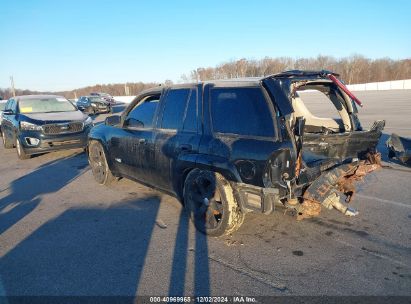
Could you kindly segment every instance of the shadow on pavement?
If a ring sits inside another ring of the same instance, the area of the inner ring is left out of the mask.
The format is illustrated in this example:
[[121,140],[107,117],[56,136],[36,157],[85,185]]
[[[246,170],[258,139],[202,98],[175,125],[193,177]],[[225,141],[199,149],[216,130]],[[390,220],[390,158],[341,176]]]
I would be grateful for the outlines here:
[[69,183],[83,172],[88,164],[85,154],[78,154],[61,159],[58,159],[45,164],[39,167],[34,171],[24,176],[13,181],[5,191],[11,192],[0,200],[0,234],[2,233],[33,211],[41,201],[42,194],[53,193],[58,191]]
[[[7,296],[59,295],[78,296],[135,296],[139,287],[151,240],[161,199],[158,195],[148,195],[146,197],[118,202],[107,209],[94,208],[70,209],[43,225],[0,259],[0,282]],[[189,228],[189,219],[183,210],[180,215],[178,230],[174,246],[174,255],[169,285],[169,294],[180,296],[186,294],[185,290],[188,252],[195,251],[194,280],[193,284],[195,295],[206,296],[210,294],[210,285],[207,237],[197,231],[195,249],[188,248]],[[154,254],[162,254],[160,250],[153,250]],[[69,176],[75,175],[76,169]],[[148,269],[149,273],[156,269]]]
[[[148,195],[147,197],[119,202],[114,207],[106,209],[70,209],[45,224],[0,259],[0,282],[7,296],[60,295],[73,296],[135,296],[142,281],[142,274],[147,261],[147,257],[161,199],[158,195]],[[189,220],[185,212],[181,212],[176,240],[174,246],[174,256],[169,285],[169,294],[184,296],[186,277],[188,252]],[[194,294],[206,296],[210,294],[207,237],[200,233],[196,234],[194,277]],[[163,276],[154,269],[146,269],[152,276]]]
[[194,269],[194,296],[206,296],[210,295],[210,280],[208,254],[208,245],[207,236],[201,233],[197,229],[195,232],[195,248],[189,248],[188,245],[190,219],[183,208],[180,214],[178,227],[174,249],[174,255],[173,259],[169,285],[169,296],[181,296],[186,294],[185,289],[188,253],[194,251],[194,258],[195,262]]
[[111,209],[72,209],[68,210],[55,219],[50,220],[17,246],[0,260],[0,274],[5,291],[8,296],[15,295],[110,295],[125,295],[134,296],[141,275],[155,222],[160,201],[159,196],[150,196],[143,199],[124,202]]

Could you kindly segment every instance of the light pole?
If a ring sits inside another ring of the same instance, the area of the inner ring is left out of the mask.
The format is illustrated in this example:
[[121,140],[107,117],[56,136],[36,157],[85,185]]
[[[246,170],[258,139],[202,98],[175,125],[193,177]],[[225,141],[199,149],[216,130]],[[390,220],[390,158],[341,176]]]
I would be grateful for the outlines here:
[[11,86],[12,91],[13,95],[13,97],[16,97],[14,85],[14,81],[13,76],[10,76]]

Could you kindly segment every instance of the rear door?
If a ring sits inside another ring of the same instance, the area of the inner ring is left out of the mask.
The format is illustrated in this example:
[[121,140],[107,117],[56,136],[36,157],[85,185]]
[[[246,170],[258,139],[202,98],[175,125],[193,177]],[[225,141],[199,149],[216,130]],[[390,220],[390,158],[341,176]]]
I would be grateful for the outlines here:
[[155,137],[155,164],[154,173],[156,177],[156,186],[165,190],[177,193],[182,172],[186,164],[187,159],[194,159],[197,154],[200,140],[200,135],[198,131],[198,103],[199,91],[197,86],[193,87],[170,89],[162,102],[158,122],[158,128]]
[[[238,86],[229,86],[224,83],[209,87],[208,92],[209,98],[205,97],[204,114],[204,125],[209,125],[202,139],[200,149],[200,155],[206,155],[213,158],[211,165],[216,166],[222,163],[221,170],[232,172],[236,171],[243,182],[261,187],[267,185],[264,181],[266,178],[265,173],[269,160],[286,151],[288,156],[292,148],[287,141],[282,142],[279,137],[278,123],[275,115],[276,111],[265,92],[260,86],[254,84]],[[278,168],[282,168],[284,162],[282,160],[275,163]],[[279,176],[285,171],[278,169]],[[293,165],[288,161],[287,168]],[[205,121],[209,116],[210,122]]]
[[123,126],[112,135],[110,142],[110,146],[112,161],[115,165],[118,172],[122,175],[127,176],[142,181],[146,183],[150,183],[152,179],[152,169],[154,165],[153,123],[156,116],[156,112],[159,104],[160,92],[156,94],[145,96],[129,111],[124,120]]

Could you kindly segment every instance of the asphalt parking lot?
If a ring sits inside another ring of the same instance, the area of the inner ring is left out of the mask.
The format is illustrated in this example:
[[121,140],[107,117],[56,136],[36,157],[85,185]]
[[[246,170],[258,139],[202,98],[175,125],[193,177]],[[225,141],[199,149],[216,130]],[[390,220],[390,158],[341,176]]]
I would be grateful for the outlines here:
[[[248,214],[242,227],[234,235],[218,238],[207,238],[195,230],[176,199],[125,179],[109,187],[100,186],[95,183],[82,149],[44,154],[25,161],[18,161],[15,150],[5,150],[1,144],[0,152],[0,295],[210,295],[411,295],[411,169],[389,160],[382,144],[392,132],[411,137],[411,91],[357,92],[365,106],[359,113],[365,127],[378,118],[387,120],[387,127],[380,145],[385,167],[367,177],[358,187],[358,193],[352,204],[361,212],[356,218],[348,218],[335,211],[323,211],[320,217],[297,222],[293,216],[280,210],[269,216]],[[106,115],[100,115],[95,121],[103,121]],[[321,106],[313,102],[313,106],[321,110]]]

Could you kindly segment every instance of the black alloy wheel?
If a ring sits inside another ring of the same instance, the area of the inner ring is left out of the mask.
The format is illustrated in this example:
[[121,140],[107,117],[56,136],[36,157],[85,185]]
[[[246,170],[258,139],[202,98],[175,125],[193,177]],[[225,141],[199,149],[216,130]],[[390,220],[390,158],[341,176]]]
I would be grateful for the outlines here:
[[198,230],[210,236],[218,236],[229,233],[236,230],[243,223],[244,215],[238,210],[238,206],[232,196],[232,189],[228,182],[219,174],[209,171],[194,169],[187,176],[184,186],[183,196],[186,210]]

